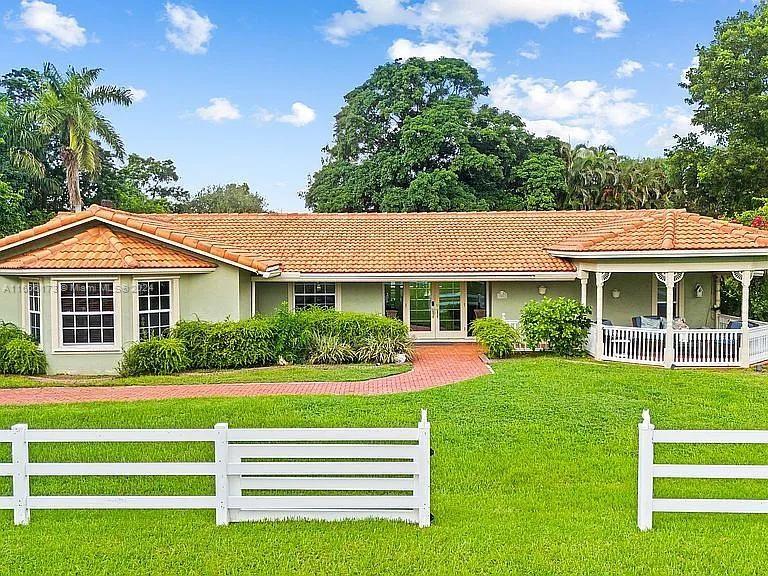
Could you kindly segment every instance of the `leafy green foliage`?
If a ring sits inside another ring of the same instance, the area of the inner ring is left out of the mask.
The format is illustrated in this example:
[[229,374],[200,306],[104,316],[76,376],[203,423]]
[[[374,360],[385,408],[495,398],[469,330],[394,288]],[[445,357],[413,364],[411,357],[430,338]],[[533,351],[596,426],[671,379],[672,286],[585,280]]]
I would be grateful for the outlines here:
[[754,206],[753,198],[763,196],[768,188],[768,130],[766,126],[765,106],[768,80],[768,4],[759,1],[753,12],[740,11],[734,16],[716,23],[712,43],[697,47],[698,64],[690,68],[682,85],[690,92],[687,101],[694,109],[693,124],[701,128],[717,145],[707,144],[699,134],[684,135],[670,151],[671,180],[686,194],[686,205],[697,211],[715,216],[748,210]]
[[263,212],[266,208],[266,201],[259,193],[251,192],[247,183],[237,184],[231,183],[223,186],[217,185],[205,187],[190,200],[179,207],[179,211],[197,213],[246,213]]
[[337,116],[333,144],[326,149],[327,157],[321,169],[314,174],[305,196],[307,206],[317,211],[444,211],[501,209],[523,204],[515,200],[520,194],[517,167],[531,152],[557,149],[550,139],[537,138],[526,132],[520,117],[479,103],[478,98],[489,93],[475,69],[461,59],[442,58],[433,61],[414,58],[377,67],[369,79],[345,96],[345,104]]
[[184,342],[191,360],[191,367],[209,369],[236,368],[263,366],[273,364],[277,361],[275,342],[275,323],[266,317],[258,317],[238,322],[232,321],[215,322],[195,321],[181,321],[172,330],[172,336]]
[[357,357],[361,362],[365,362],[381,364],[387,364],[399,362],[403,359],[407,361],[412,359],[413,355],[413,349],[412,342],[409,336],[406,332],[395,331],[388,333],[376,331],[363,339],[357,351]]
[[355,358],[355,354],[350,344],[335,334],[322,334],[317,332],[313,332],[310,338],[310,345],[309,364],[340,364],[352,362]]
[[158,160],[152,157],[143,157],[137,154],[129,154],[126,165],[119,170],[123,180],[137,190],[141,196],[153,201],[164,201],[171,204],[183,202],[187,200],[189,193],[182,187],[175,184],[179,179],[176,167],[171,159]]
[[0,373],[10,374],[33,375],[45,373],[47,368],[47,362],[44,354],[28,334],[13,324],[0,321]]
[[[194,368],[240,368],[273,365],[282,359],[293,364],[309,361],[320,362],[319,357],[330,349],[350,352],[342,354],[345,362],[352,362],[361,356],[360,352],[374,338],[380,343],[385,340],[391,355],[410,354],[410,343],[407,328],[402,322],[372,314],[364,314],[315,308],[294,312],[283,306],[275,314],[242,321],[207,322],[201,321],[182,321],[173,328],[172,336],[184,341]],[[374,355],[366,356],[365,361],[377,361]],[[317,339],[328,337],[321,342]]]
[[35,375],[44,374],[47,369],[47,361],[44,352],[40,350],[37,344],[28,338],[16,338],[11,340],[5,345],[3,350],[0,354],[0,371],[7,374],[30,375]]
[[118,368],[120,375],[126,377],[148,375],[167,375],[181,372],[189,367],[190,361],[184,342],[176,338],[154,338],[149,340],[132,344],[125,352]]
[[520,327],[528,347],[532,349],[538,348],[542,343],[546,343],[549,349],[562,356],[576,356],[583,355],[591,321],[590,317],[591,311],[589,307],[581,305],[577,300],[562,297],[554,299],[546,297],[539,301],[531,300],[522,307],[520,319]]
[[522,343],[522,338],[519,332],[500,318],[488,317],[473,320],[471,327],[474,335],[477,341],[483,348],[490,358],[509,358]]

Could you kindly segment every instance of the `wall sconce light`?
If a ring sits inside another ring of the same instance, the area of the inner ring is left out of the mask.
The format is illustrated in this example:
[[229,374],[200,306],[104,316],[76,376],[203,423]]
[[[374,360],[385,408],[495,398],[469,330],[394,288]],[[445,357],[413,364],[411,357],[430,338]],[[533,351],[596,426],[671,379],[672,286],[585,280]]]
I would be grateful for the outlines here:
[[620,297],[621,294],[619,289],[613,289],[612,292],[612,297],[615,299],[621,298]]
[[700,284],[696,284],[695,289],[695,297],[698,298],[702,298],[703,296],[703,288]]
[[508,296],[506,291],[502,290],[501,290],[499,291],[498,291],[496,296],[498,300],[502,300],[507,299]]
[[541,284],[538,288],[538,293],[541,295],[545,295],[547,291],[547,290],[546,286],[542,285]]

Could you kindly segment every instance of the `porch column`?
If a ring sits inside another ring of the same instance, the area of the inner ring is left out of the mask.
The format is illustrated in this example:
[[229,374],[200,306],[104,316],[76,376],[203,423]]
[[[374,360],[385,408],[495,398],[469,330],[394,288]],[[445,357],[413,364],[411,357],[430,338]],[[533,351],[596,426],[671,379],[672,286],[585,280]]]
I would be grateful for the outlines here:
[[594,356],[596,360],[602,360],[604,350],[603,327],[603,290],[605,282],[610,278],[611,274],[610,272],[596,272],[596,284],[597,288],[596,301],[596,339],[595,346],[596,348]]
[[[667,272],[665,273],[656,273],[657,280],[664,283],[666,287],[666,321],[665,336],[664,359],[664,367],[671,368],[674,361],[674,334],[673,330],[674,316],[674,290],[675,284],[683,278],[683,273]],[[684,297],[681,293],[680,298]]]
[[589,274],[588,272],[580,272],[581,290],[581,303],[583,306],[587,306],[587,293]]
[[740,357],[740,366],[747,368],[750,364],[749,326],[749,290],[752,278],[752,271],[747,270],[745,271],[732,273],[735,279],[741,282],[742,286],[741,319],[741,334]]

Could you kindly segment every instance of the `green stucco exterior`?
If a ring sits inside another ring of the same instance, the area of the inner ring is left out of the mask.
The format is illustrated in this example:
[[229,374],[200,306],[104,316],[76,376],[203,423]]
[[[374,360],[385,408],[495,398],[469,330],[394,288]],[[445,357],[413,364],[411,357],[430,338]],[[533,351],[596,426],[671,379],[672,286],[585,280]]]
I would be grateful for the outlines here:
[[[272,313],[282,302],[289,302],[292,291],[288,281],[255,279],[251,273],[220,263],[211,273],[178,273],[178,319],[235,320],[249,318],[253,311],[264,314]],[[633,316],[654,314],[654,274],[644,273],[614,273],[604,287],[604,317],[617,325],[630,325]],[[50,279],[43,279],[42,314],[43,331],[42,346],[48,357],[51,373],[73,373],[94,374],[115,372],[121,356],[121,351],[101,352],[63,352],[55,349],[55,337],[51,331],[54,302],[50,289]],[[489,283],[490,309],[492,316],[519,319],[521,308],[530,300],[543,298],[538,287],[545,286],[547,297],[580,298],[580,280],[540,280],[536,281],[495,281]],[[713,274],[708,272],[685,274],[682,286],[684,297],[683,315],[691,328],[714,326],[712,307],[714,303]],[[337,282],[338,309],[378,314],[383,314],[383,290],[380,282]],[[121,320],[120,324],[121,346],[125,349],[136,337],[134,333],[136,314],[133,289],[136,276],[122,275],[117,278],[120,286]],[[2,276],[3,289],[0,295],[0,319],[22,325],[24,308],[21,282],[18,277]],[[596,288],[594,274],[590,274],[588,289],[588,304],[595,310]],[[696,298],[695,289],[697,284],[702,286],[702,298]],[[619,290],[619,297],[614,299],[613,290]],[[88,278],[98,278],[96,273]]]

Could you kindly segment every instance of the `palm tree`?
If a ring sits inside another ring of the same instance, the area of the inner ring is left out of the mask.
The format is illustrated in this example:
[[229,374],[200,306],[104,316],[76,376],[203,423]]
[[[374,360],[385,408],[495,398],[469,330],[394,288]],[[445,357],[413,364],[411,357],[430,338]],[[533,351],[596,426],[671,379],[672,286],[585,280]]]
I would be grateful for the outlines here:
[[70,207],[76,211],[82,210],[83,204],[79,181],[81,172],[98,173],[100,166],[99,139],[121,159],[124,154],[124,147],[121,139],[110,122],[101,113],[96,107],[106,104],[131,105],[132,99],[129,89],[110,85],[95,86],[102,68],[76,70],[70,66],[63,77],[52,64],[45,63],[42,84],[34,99],[23,107],[16,124],[11,131],[15,145],[12,156],[18,166],[38,175],[43,175],[43,166],[29,150],[40,149],[43,140],[58,142],[60,147],[59,154],[65,170]]

